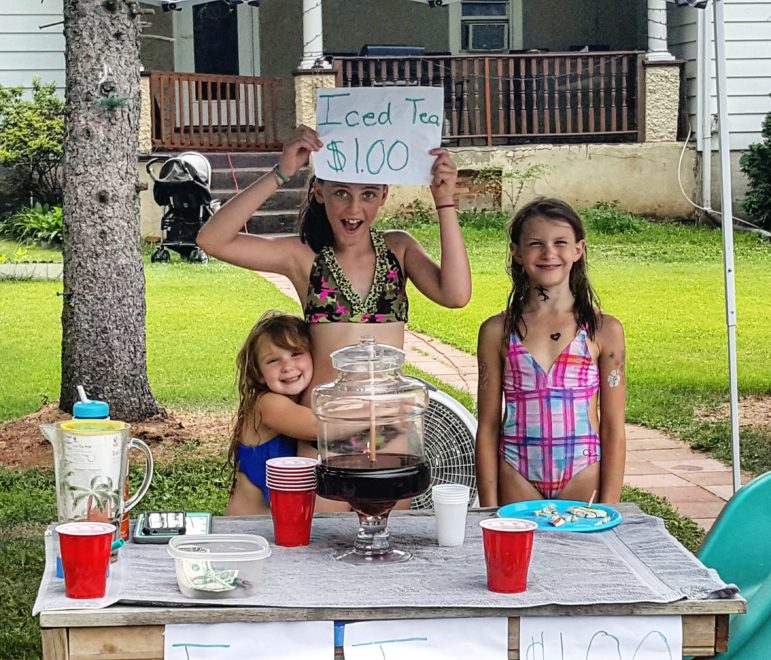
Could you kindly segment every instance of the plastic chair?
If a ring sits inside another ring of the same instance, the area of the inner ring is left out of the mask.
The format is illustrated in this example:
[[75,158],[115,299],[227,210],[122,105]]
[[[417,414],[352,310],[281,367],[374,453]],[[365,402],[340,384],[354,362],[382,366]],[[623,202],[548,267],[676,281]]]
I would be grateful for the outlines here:
[[742,660],[764,659],[770,657],[771,641],[771,472],[767,472],[743,487],[728,501],[696,555],[707,566],[716,569],[723,580],[737,585],[747,602],[747,613],[730,617],[728,651],[715,656],[722,659],[734,658]]

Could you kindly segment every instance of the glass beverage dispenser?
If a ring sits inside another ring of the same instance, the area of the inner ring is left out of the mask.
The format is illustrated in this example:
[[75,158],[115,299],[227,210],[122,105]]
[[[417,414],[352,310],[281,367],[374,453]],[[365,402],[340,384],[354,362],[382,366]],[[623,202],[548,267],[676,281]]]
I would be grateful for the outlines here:
[[392,548],[387,524],[389,513],[398,501],[413,498],[425,492],[430,484],[430,469],[424,458],[423,416],[428,404],[428,392],[423,382],[405,377],[399,372],[405,359],[403,351],[387,345],[376,344],[373,337],[364,337],[359,344],[341,349],[330,355],[338,376],[334,382],[316,387],[313,392],[312,407],[319,420],[318,443],[321,464],[317,467],[317,492],[319,496],[348,503],[359,516],[360,527],[353,549],[338,553],[335,558],[354,563],[407,561],[412,553]]

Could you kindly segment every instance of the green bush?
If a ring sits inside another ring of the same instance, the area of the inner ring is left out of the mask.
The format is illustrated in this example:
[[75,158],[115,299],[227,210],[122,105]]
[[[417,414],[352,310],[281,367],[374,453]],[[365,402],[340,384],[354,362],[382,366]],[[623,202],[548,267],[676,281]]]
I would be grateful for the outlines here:
[[618,201],[609,202],[599,201],[592,208],[584,209],[581,214],[586,225],[596,232],[605,235],[638,233],[644,231],[647,223],[639,218],[618,208]]
[[36,205],[19,210],[0,225],[0,229],[6,234],[21,242],[29,243],[33,242],[58,244],[62,243],[63,225],[62,208],[57,206],[53,207],[46,205],[36,204]]
[[403,204],[397,209],[383,214],[378,224],[384,228],[403,229],[409,230],[410,227],[431,225],[437,221],[435,212],[419,199],[416,199],[409,203]]
[[763,142],[750,145],[748,151],[741,156],[740,163],[741,170],[747,177],[749,182],[746,196],[742,203],[742,207],[752,220],[765,229],[771,230],[771,112],[766,115],[763,122],[761,132]]
[[44,84],[37,78],[32,82],[32,98],[24,98],[22,87],[0,87],[0,165],[9,170],[8,179],[11,194],[25,198],[31,197],[44,204],[60,204],[62,199],[62,188],[59,173],[63,150],[62,146],[64,125],[64,102],[56,96],[54,84]]

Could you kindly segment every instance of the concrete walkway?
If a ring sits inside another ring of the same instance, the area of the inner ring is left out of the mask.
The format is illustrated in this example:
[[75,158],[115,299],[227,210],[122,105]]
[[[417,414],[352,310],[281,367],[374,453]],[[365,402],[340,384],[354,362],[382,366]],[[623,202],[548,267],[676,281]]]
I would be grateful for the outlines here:
[[[729,467],[703,453],[694,451],[688,444],[658,431],[631,424],[626,424],[627,450],[625,484],[650,492],[665,498],[682,514],[692,519],[708,531],[732,493],[732,474]],[[408,363],[460,390],[467,391],[475,400],[477,391],[477,367],[476,356],[470,355],[430,337],[407,330],[405,338],[405,348]],[[270,273],[259,273],[296,302],[297,295],[287,277]],[[742,482],[748,482],[750,477],[745,475]]]

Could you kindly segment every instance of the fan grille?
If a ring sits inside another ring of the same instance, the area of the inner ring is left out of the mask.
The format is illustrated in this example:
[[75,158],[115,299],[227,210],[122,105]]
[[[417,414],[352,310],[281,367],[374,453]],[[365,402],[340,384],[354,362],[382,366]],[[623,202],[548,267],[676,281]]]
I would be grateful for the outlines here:
[[[476,499],[476,483],[474,465],[475,429],[470,429],[465,420],[441,400],[445,393],[432,392],[430,401],[424,416],[424,446],[426,461],[431,467],[431,485],[450,483],[469,485],[471,492],[470,502]],[[430,487],[427,492],[413,499],[411,508],[416,510],[432,508]]]

